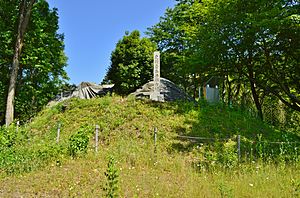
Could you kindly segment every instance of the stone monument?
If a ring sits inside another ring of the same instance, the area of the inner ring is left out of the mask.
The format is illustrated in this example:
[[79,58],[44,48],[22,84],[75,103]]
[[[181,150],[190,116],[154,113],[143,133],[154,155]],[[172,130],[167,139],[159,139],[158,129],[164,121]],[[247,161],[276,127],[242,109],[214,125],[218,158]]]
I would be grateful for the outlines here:
[[161,93],[160,95],[160,52],[156,51],[155,53],[154,51],[154,80],[153,78],[154,84],[153,91],[150,95],[150,99],[155,101],[159,101],[163,102],[164,101],[164,97]]

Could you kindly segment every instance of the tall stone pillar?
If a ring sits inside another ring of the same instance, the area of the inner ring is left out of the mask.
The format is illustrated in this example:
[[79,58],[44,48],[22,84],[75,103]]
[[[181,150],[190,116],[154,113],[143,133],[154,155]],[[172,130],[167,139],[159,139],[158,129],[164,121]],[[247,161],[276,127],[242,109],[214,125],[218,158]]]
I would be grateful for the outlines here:
[[154,74],[153,72],[154,76],[153,82],[154,80],[154,86],[153,93],[150,94],[150,99],[156,101],[164,101],[164,98],[162,94],[160,94],[160,53],[161,52],[157,51],[155,52],[154,53]]

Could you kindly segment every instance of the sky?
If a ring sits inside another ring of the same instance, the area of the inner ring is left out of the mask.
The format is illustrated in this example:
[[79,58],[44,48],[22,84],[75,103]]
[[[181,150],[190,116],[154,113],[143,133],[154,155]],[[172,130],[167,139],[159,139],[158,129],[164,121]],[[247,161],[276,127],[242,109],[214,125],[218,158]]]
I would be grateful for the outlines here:
[[93,82],[99,84],[104,77],[107,69],[110,64],[110,57],[111,53],[115,48],[118,41],[124,36],[126,31],[138,30],[143,34],[150,27],[159,22],[159,18],[164,15],[166,8],[175,6],[175,0],[48,0],[49,5],[58,9],[59,19],[59,33],[65,34],[65,52],[68,58],[68,65],[66,70],[70,79],[70,83],[78,85],[81,82]]

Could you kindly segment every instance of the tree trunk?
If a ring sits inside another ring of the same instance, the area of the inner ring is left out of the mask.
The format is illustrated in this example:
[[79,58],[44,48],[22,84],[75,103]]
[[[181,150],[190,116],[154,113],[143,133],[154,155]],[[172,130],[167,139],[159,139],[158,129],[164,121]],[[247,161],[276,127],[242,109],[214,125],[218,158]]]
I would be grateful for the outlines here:
[[231,107],[232,107],[232,86],[231,88],[232,83],[229,78],[229,75],[227,75],[227,79],[228,89],[228,94],[227,92],[228,96],[228,106]]
[[13,122],[14,118],[14,101],[16,89],[17,80],[19,65],[20,58],[23,45],[23,42],[26,29],[28,25],[29,20],[32,7],[35,2],[35,0],[30,0],[29,4],[28,2],[27,4],[27,0],[22,0],[20,4],[20,12],[18,28],[17,33],[17,37],[16,41],[15,48],[12,65],[12,69],[11,73],[10,78],[8,93],[6,107],[6,126],[8,126]]
[[237,83],[237,87],[236,92],[234,98],[235,102],[236,101],[238,100],[241,88],[240,79]]
[[[225,102],[226,93],[226,89],[225,80],[223,80],[222,85],[222,94],[221,98],[222,96],[222,100],[225,104],[226,100]],[[225,78],[226,80],[226,75]]]
[[259,97],[256,90],[255,85],[254,75],[253,70],[251,66],[248,66],[249,79],[250,83],[251,90],[255,105],[258,112],[258,115],[261,120],[263,120],[263,116],[261,104],[259,100]]
[[197,80],[196,75],[194,72],[193,81],[193,98],[196,99],[197,94],[197,90],[198,86],[197,85]]
[[256,91],[254,83],[250,80],[250,84],[253,98],[254,99],[255,105],[257,109],[259,118],[262,120],[263,120],[263,116],[261,104],[259,100],[258,95]]

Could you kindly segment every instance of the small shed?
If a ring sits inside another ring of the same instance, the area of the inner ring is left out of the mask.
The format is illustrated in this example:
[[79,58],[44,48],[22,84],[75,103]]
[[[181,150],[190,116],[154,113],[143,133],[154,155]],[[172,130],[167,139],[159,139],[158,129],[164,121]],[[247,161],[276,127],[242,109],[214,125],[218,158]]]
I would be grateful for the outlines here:
[[[215,103],[219,102],[220,98],[219,93],[219,85],[218,87],[219,78],[215,77],[212,77],[204,84],[203,89],[203,94],[205,99],[210,103]],[[200,97],[200,92],[199,95]]]

